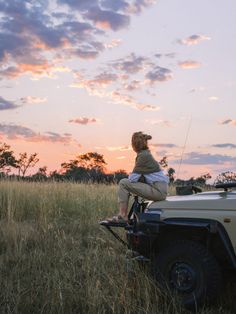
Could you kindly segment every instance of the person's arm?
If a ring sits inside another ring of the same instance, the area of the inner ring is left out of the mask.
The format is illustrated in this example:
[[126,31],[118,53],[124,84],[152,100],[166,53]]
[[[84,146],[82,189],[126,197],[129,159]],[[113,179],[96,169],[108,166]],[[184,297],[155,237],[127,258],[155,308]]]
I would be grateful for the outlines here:
[[141,174],[139,174],[132,172],[131,174],[130,172],[128,179],[132,182],[138,182],[139,178],[140,180]]

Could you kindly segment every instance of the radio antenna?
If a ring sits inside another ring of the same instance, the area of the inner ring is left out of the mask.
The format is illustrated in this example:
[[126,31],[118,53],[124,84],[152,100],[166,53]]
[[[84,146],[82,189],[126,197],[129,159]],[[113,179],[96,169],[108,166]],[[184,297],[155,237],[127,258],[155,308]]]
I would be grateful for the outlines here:
[[183,157],[187,142],[190,130],[192,120],[192,116],[190,116],[190,117],[187,130],[184,143],[181,154],[181,156],[178,169],[177,174],[177,179],[178,179],[180,171],[180,169],[182,165]]

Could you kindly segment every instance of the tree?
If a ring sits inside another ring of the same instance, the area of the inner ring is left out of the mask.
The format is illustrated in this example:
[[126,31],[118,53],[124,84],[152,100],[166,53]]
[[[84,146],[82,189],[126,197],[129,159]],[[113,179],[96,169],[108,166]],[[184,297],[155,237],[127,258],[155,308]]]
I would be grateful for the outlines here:
[[160,165],[164,168],[167,168],[168,166],[168,161],[166,156],[165,156],[159,161]]
[[167,172],[169,177],[170,183],[173,183],[174,181],[175,169],[170,167]]
[[17,166],[17,162],[14,156],[14,153],[11,149],[10,151],[10,146],[5,143],[0,143],[0,170],[4,171],[9,172],[11,168],[12,167],[16,168]]
[[38,155],[37,153],[31,154],[29,157],[28,155],[25,151],[24,153],[19,153],[20,157],[17,161],[17,166],[19,174],[20,175],[22,174],[23,178],[24,177],[26,173],[29,168],[34,167],[39,160]]
[[47,176],[47,172],[46,174],[47,168],[46,166],[42,166],[44,167],[40,167],[37,172],[30,177],[32,180],[37,181],[46,181],[48,179]]
[[56,170],[52,171],[51,171],[49,175],[49,178],[56,181],[60,181],[63,180],[63,175],[61,174]]
[[205,185],[207,180],[212,178],[213,177],[209,174],[211,173],[207,173],[202,175],[199,177],[198,177],[195,179],[196,183],[200,184],[201,185]]
[[216,181],[215,179],[215,184],[222,183],[227,183],[236,182],[236,174],[235,172],[227,171],[228,172],[223,172],[217,176]]
[[121,169],[114,172],[114,181],[118,183],[119,183],[120,180],[124,178],[127,178],[128,176],[127,172],[125,170]]
[[38,173],[44,176],[47,176],[47,166],[44,166],[39,168],[37,173]]
[[86,168],[87,169],[93,169],[98,170],[103,172],[105,168],[106,163],[104,159],[103,155],[100,154],[95,152],[90,152],[88,153],[79,155],[77,158],[78,164],[82,167]]
[[66,162],[61,164],[63,175],[66,179],[72,179],[78,181],[87,181],[100,182],[105,180],[104,176],[106,176],[104,172],[106,163],[104,159],[103,155],[99,154],[95,152],[89,152],[89,153],[78,155],[75,159],[71,160],[67,163]]

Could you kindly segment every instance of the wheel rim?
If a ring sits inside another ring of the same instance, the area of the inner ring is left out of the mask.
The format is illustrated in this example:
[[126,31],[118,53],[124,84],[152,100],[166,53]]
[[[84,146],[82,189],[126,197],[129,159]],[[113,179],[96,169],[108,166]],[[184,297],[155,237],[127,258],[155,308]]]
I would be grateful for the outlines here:
[[178,262],[173,265],[170,271],[170,283],[172,287],[182,293],[188,293],[193,291],[196,286],[196,281],[197,275],[196,277],[196,272],[193,267],[189,264],[184,262]]

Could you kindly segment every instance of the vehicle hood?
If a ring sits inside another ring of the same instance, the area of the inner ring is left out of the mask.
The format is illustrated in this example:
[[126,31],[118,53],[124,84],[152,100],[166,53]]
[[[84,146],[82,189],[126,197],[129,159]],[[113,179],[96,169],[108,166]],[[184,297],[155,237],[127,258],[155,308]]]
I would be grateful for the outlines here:
[[183,196],[170,196],[164,201],[151,202],[149,205],[147,210],[150,211],[164,209],[203,209],[210,210],[208,209],[217,210],[236,210],[236,191],[230,192],[217,191],[213,192],[206,192],[189,195]]

